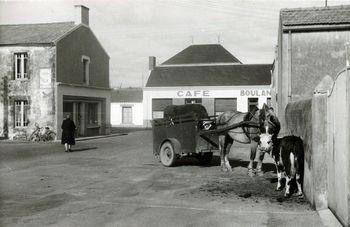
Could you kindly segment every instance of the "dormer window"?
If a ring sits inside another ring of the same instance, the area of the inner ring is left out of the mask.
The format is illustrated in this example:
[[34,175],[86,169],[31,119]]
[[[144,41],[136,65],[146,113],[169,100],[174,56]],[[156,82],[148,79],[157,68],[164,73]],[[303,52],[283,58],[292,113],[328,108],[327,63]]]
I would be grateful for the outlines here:
[[28,54],[26,53],[15,53],[14,56],[15,63],[14,70],[15,73],[14,78],[15,80],[26,79],[28,78]]
[[89,85],[89,72],[90,58],[87,56],[82,56],[83,70],[83,83],[87,85]]

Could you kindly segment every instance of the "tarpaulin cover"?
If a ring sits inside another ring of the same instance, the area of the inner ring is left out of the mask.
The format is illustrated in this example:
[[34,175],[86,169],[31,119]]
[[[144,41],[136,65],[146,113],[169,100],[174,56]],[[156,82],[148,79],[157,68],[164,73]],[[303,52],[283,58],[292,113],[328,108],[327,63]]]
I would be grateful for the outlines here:
[[171,105],[166,107],[164,111],[164,118],[173,118],[185,115],[193,115],[194,117],[201,118],[207,118],[208,116],[208,114],[204,106],[203,106],[199,104],[188,104],[184,105]]

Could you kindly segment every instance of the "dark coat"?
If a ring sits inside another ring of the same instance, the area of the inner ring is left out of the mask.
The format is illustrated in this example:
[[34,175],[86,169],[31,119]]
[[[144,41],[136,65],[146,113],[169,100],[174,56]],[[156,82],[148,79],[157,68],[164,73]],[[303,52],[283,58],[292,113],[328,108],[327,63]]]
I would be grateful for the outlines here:
[[75,136],[74,136],[76,125],[75,127],[74,121],[68,118],[63,121],[61,126],[62,130],[61,144],[63,144],[67,143],[71,145],[75,145]]

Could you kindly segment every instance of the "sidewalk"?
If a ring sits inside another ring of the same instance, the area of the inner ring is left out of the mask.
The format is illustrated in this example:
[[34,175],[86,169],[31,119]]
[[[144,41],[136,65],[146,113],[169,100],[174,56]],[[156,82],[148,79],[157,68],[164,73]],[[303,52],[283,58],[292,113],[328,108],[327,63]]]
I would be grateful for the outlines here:
[[[120,136],[128,135],[128,133],[111,133],[113,134],[103,135],[94,136],[84,137],[79,137],[75,138],[76,141],[80,141],[91,140],[104,138]],[[60,141],[61,140],[47,141],[45,142],[41,141],[35,142],[37,141],[18,140],[13,140],[1,138],[0,141],[0,143],[59,143]]]

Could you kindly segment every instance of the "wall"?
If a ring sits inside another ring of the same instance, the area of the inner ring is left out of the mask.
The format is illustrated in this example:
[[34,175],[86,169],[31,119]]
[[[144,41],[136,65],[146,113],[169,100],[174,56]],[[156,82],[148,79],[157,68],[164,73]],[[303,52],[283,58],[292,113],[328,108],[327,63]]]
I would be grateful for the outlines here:
[[92,88],[81,86],[68,85],[64,84],[56,83],[57,88],[55,96],[56,98],[56,116],[57,128],[57,135],[60,139],[62,131],[60,127],[63,120],[63,102],[64,96],[69,96],[75,99],[80,99],[88,101],[89,100],[98,100],[102,101],[101,114],[102,118],[101,127],[101,134],[110,134],[110,112],[111,114],[110,106],[111,94],[109,89],[102,89]]
[[324,76],[329,75],[333,77],[344,67],[345,61],[345,44],[350,41],[350,31],[325,31],[319,32],[315,31],[311,32],[293,32],[283,31],[279,28],[278,50],[276,62],[277,62],[277,73],[272,73],[279,78],[273,79],[277,82],[272,89],[276,91],[277,106],[274,106],[276,110],[277,114],[281,121],[282,129],[281,133],[286,134],[283,130],[285,128],[284,111],[286,106],[289,102],[312,98],[314,87],[321,81]]
[[143,114],[144,124],[146,127],[150,127],[149,121],[152,119],[152,99],[157,98],[169,98],[173,99],[173,104],[184,104],[184,98],[202,98],[202,105],[205,105],[209,115],[214,115],[214,103],[215,98],[237,98],[237,110],[243,112],[248,112],[248,97],[255,97],[259,99],[258,107],[261,108],[270,96],[270,86],[245,86],[209,87],[202,87],[164,87],[160,88],[148,87],[144,88],[143,93],[143,108],[144,116]]
[[327,166],[328,170],[328,201],[329,207],[342,223],[345,227],[350,225],[350,90],[350,74],[349,70],[341,72],[338,76],[332,89],[330,89],[328,101],[329,108],[326,112],[328,116],[328,155],[327,157],[329,161]]
[[[139,127],[143,126],[143,104],[141,103],[117,103],[113,102],[115,103],[111,103],[111,122],[112,126],[125,127]],[[124,106],[131,106],[132,108],[132,118],[133,116],[132,124],[122,124],[122,107]]]
[[83,69],[82,56],[88,56],[90,59],[90,67],[89,71],[90,75],[90,86],[109,88],[109,57],[89,28],[81,25],[80,27],[61,40],[57,42],[57,82],[61,82],[71,84],[83,84]]
[[[48,126],[56,132],[55,115],[55,102],[53,81],[55,80],[55,48],[51,46],[10,46],[6,47],[0,47],[0,57],[1,61],[0,68],[0,80],[7,76],[8,84],[8,90],[6,98],[0,101],[1,112],[0,117],[0,132],[6,127],[5,122],[8,124],[8,135],[11,139],[14,135],[23,134],[30,135],[34,129],[34,124],[38,123],[41,127]],[[28,118],[29,119],[29,123],[27,127],[19,128],[14,128],[14,101],[19,99],[24,100],[28,100],[30,107]],[[14,80],[14,52],[27,52],[29,57],[28,66],[29,79],[18,80]]]

